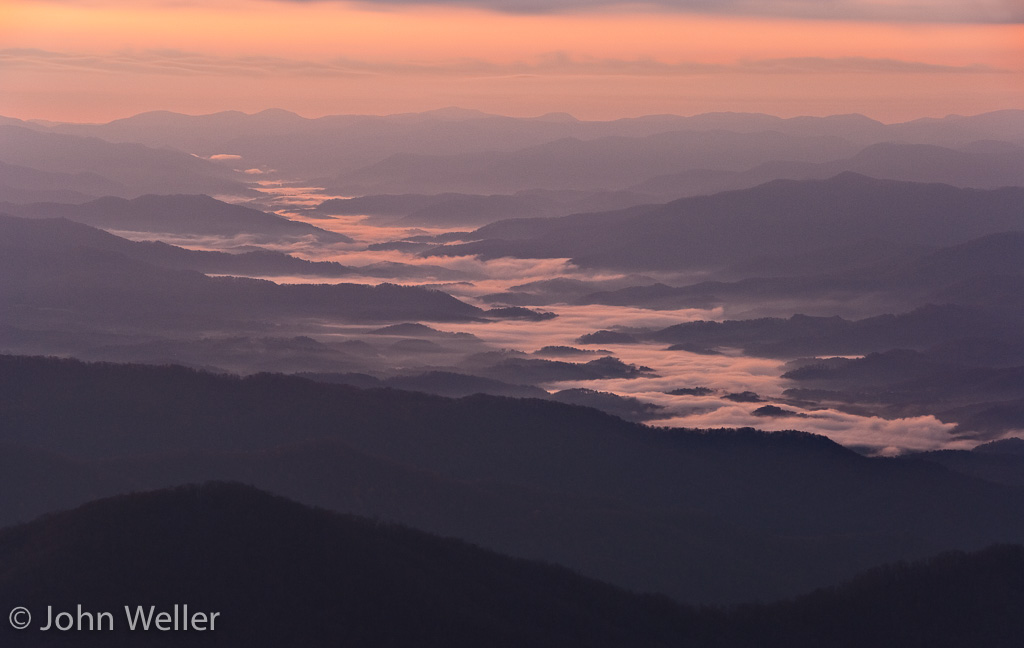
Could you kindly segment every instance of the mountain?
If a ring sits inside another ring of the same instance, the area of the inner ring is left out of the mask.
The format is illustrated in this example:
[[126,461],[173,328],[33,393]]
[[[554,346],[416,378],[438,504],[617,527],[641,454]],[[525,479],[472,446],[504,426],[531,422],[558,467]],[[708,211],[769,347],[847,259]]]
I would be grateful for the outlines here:
[[748,188],[779,179],[802,180],[830,178],[841,173],[852,172],[876,178],[911,182],[940,183],[961,187],[986,189],[1024,185],[1024,146],[1000,141],[975,141],[957,149],[930,144],[885,141],[869,145],[851,157],[815,163],[783,159],[765,162],[743,171],[697,170],[657,176],[630,187],[631,191],[669,198],[675,198]]
[[0,202],[26,203],[33,202],[85,202],[99,196],[120,194],[126,190],[124,186],[92,173],[85,172],[75,173],[54,173],[6,163],[0,163]]
[[612,393],[580,388],[567,389],[550,393],[541,388],[528,385],[513,384],[496,379],[447,371],[434,370],[418,374],[409,374],[380,379],[365,374],[353,373],[319,373],[306,372],[298,374],[303,377],[328,383],[348,385],[361,388],[375,388],[384,387],[457,398],[479,394],[520,398],[539,398],[597,409],[631,421],[641,421],[658,417],[661,407],[630,397],[623,397]]
[[[663,283],[646,284],[588,293],[581,291],[565,296],[574,304],[628,305],[656,309],[721,306],[738,310],[755,303],[758,311],[799,308],[812,315],[908,310],[925,303],[959,304],[1017,317],[1024,316],[1024,292],[1015,289],[1024,277],[1024,231],[992,233],[967,242],[935,250],[926,246],[904,245],[869,239],[841,246],[809,250],[791,255],[771,255],[749,259],[715,274],[719,278],[682,286],[670,286]],[[488,301],[533,304],[553,303],[547,299],[517,292],[484,296]]]
[[948,246],[996,232],[1024,230],[1024,187],[989,190],[962,189],[943,185],[876,180],[848,172],[827,180],[771,182],[751,189],[683,199],[659,206],[638,207],[615,212],[574,215],[560,218],[499,221],[465,236],[471,243],[443,245],[427,251],[423,255],[476,255],[486,258],[509,256],[525,258],[571,258],[577,265],[630,270],[721,268],[766,254],[787,255],[873,238],[900,245]]
[[[195,331],[224,326],[235,334],[250,327],[265,328],[263,322],[294,318],[320,318],[363,321],[462,320],[483,317],[483,311],[438,291],[387,284],[377,286],[357,285],[277,284],[262,280],[228,277],[209,277],[195,271],[166,268],[158,264],[191,266],[230,261],[227,255],[193,255],[172,246],[133,243],[87,227],[62,221],[28,221],[0,217],[0,230],[12,235],[0,243],[0,295],[3,301],[0,317],[9,324],[39,329],[81,330],[94,327],[151,333],[164,330]],[[286,257],[283,264],[298,269],[311,265]],[[253,259],[242,256],[239,266]],[[155,264],[146,253],[152,250]]]
[[356,274],[358,269],[331,262],[312,262],[269,250],[260,250],[237,253],[191,250],[156,241],[131,241],[84,224],[60,218],[20,218],[0,214],[0,238],[6,246],[42,250],[67,250],[79,247],[87,247],[116,253],[129,258],[170,269],[193,270],[205,273],[251,276],[270,275],[287,275],[337,277]]
[[[919,349],[971,338],[987,338],[1007,344],[1019,338],[1019,321],[995,317],[988,313],[974,309],[951,305],[927,305],[899,315],[888,314],[851,321],[837,316],[817,317],[797,314],[788,318],[762,318],[738,320],[686,322],[661,329],[632,331],[622,342],[653,341],[675,345],[705,348],[724,347],[743,349],[746,354],[764,357],[797,357],[811,355],[857,355],[896,348]],[[577,341],[582,344],[611,344],[604,331],[583,336]]]
[[0,238],[6,246],[49,251],[64,251],[85,247],[114,253],[134,260],[172,270],[191,270],[206,274],[231,275],[249,277],[318,277],[331,278],[359,276],[384,278],[430,277],[449,280],[463,279],[466,275],[458,271],[431,265],[413,265],[397,263],[379,263],[362,266],[345,266],[336,262],[310,261],[273,250],[258,249],[235,253],[186,249],[158,241],[131,241],[83,224],[62,219],[40,218],[20,218],[0,214]]
[[284,110],[268,110],[251,115],[233,111],[193,116],[162,111],[146,113],[104,124],[53,124],[46,126],[15,121],[11,124],[43,131],[101,138],[111,142],[134,142],[157,148],[173,148],[205,157],[221,154],[240,155],[243,168],[277,169],[286,175],[312,177],[351,172],[397,154],[454,155],[488,151],[514,151],[567,138],[590,140],[606,137],[642,138],[663,133],[686,131],[697,133],[728,131],[743,134],[775,132],[791,137],[841,137],[859,148],[886,141],[958,148],[982,139],[1024,143],[1024,111],[1007,110],[972,116],[953,116],[886,125],[859,115],[784,118],[752,113],[711,113],[692,116],[654,115],[608,121],[584,121],[562,117],[512,118],[456,109],[420,113],[388,116],[336,115],[309,120]]
[[536,387],[512,384],[497,380],[457,373],[440,371],[430,371],[426,373],[391,377],[383,380],[360,374],[326,374],[304,373],[303,377],[328,383],[349,385],[363,388],[374,387],[385,387],[409,391],[415,391],[455,398],[479,394],[524,398],[547,398],[549,393],[544,390]]
[[36,203],[24,205],[0,204],[0,210],[24,218],[62,218],[109,230],[129,232],[194,236],[212,235],[226,237],[248,235],[262,241],[279,242],[283,240],[310,237],[321,243],[353,242],[349,237],[262,211],[223,202],[205,195],[145,195],[130,200],[114,197],[106,197],[81,204]]
[[251,195],[255,192],[236,178],[233,171],[216,164],[176,150],[156,149],[134,143],[112,143],[94,138],[36,131],[21,127],[0,125],[0,162],[57,174],[94,174],[94,179],[114,187],[118,185],[125,187],[115,195],[133,197],[151,193],[163,194],[192,193]]
[[[591,646],[650,646],[695,645],[723,648],[836,647],[853,645],[1010,648],[1024,631],[1019,610],[1024,601],[1024,547],[998,546],[971,554],[946,553],[920,563],[883,565],[839,586],[780,603],[725,609],[683,607],[661,597],[630,593],[553,566],[504,557],[461,542],[371,520],[314,509],[238,484],[210,483],[104,499],[18,527],[0,530],[0,561],[9,566],[0,577],[0,593],[34,615],[26,629],[0,628],[4,642],[25,646],[101,645],[150,646],[155,638],[252,646],[326,646],[352,642],[360,646],[564,646],[568,642]],[[61,632],[56,618],[62,611],[85,628]]]
[[921,453],[910,455],[909,458],[937,463],[961,473],[996,483],[1002,483],[1020,488],[1024,486],[1024,439],[1012,437],[979,445],[971,450],[946,450]]
[[964,648],[981,645],[1010,648],[1024,631],[1018,612],[1024,604],[1024,546],[997,546],[973,554],[947,553],[919,563],[886,565],[872,570],[840,586],[816,592],[793,601],[772,606],[742,610],[730,622],[754,639],[752,645],[783,648],[826,646],[941,646]]
[[1024,185],[1024,173],[1020,170],[1024,161],[1024,147],[1007,144],[1000,146],[986,146],[976,143],[967,150],[958,150],[934,145],[885,142],[866,147],[851,159],[820,164],[817,177],[830,177],[839,173],[850,171],[874,177],[913,182],[942,183],[962,187],[993,188]]
[[[102,644],[145,645],[184,633],[191,641],[253,646],[324,646],[350,642],[360,646],[562,646],[569,639],[595,646],[617,646],[629,641],[659,645],[685,632],[673,614],[665,614],[666,604],[584,579],[564,569],[499,556],[464,543],[369,520],[314,510],[240,485],[212,484],[110,498],[0,533],[0,560],[9,567],[0,578],[2,596],[34,611],[37,620],[30,629],[19,632],[4,624],[4,641],[26,646],[63,645],[97,637]],[[50,636],[42,631],[47,607],[74,610],[77,602],[90,611],[115,611],[116,619],[98,636]],[[191,622],[201,613],[201,624],[166,632],[131,630],[123,608],[171,610],[187,605]]]
[[371,195],[352,198],[329,199],[317,206],[316,211],[323,214],[369,215],[395,221],[403,225],[477,227],[499,220],[513,218],[562,216],[583,211],[619,209],[653,201],[650,196],[628,192],[602,191],[557,191],[535,190],[506,195],[482,195],[451,193],[432,194]]
[[593,140],[562,139],[511,152],[487,151],[445,156],[416,154],[398,154],[360,170],[338,176],[327,184],[328,190],[346,193],[413,193],[420,192],[509,193],[527,189],[622,190],[657,174],[694,169],[744,170],[757,163],[780,159],[823,161],[853,154],[854,146],[836,137],[797,137],[773,132],[751,133],[677,131],[642,138],[606,137]]
[[81,503],[86,493],[99,490],[98,475],[119,492],[214,479],[240,480],[315,504],[410,524],[443,535],[459,537],[517,556],[555,562],[629,588],[665,592],[683,600],[709,603],[776,599],[834,583],[880,562],[922,557],[951,548],[969,549],[1024,539],[1024,500],[1015,489],[916,461],[864,457],[821,437],[796,432],[764,433],[751,430],[674,430],[643,427],[588,408],[535,399],[513,399],[478,395],[456,400],[390,389],[363,390],[267,373],[243,378],[176,368],[84,363],[66,360],[0,356],[0,393],[4,393],[0,450],[34,453],[40,466],[72,462],[79,469],[53,472],[45,494],[23,489],[1,518],[10,522],[29,511],[41,513],[56,501]]
[[[881,416],[901,417],[932,414],[941,421],[958,423],[957,433],[969,433],[976,439],[989,439],[1018,431],[1024,423],[1024,366],[991,367],[961,365],[946,359],[938,346],[925,352],[895,349],[881,353],[872,353],[857,359],[833,358],[803,363],[782,375],[799,386],[784,390],[784,394],[803,403],[841,403],[863,412],[868,411]],[[969,343],[970,339],[954,338],[949,345]]]

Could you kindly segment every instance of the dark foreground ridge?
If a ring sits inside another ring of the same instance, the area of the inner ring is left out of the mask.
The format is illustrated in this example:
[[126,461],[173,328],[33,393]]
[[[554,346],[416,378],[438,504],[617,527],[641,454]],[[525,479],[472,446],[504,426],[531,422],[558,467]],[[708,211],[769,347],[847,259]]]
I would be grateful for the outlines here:
[[[467,544],[369,520],[312,509],[239,484],[211,483],[106,499],[0,532],[0,601],[29,609],[36,619],[23,631],[3,623],[0,638],[4,645],[31,646],[95,645],[142,646],[160,645],[303,646],[474,646],[675,646],[742,647],[861,646],[998,647],[1015,645],[1024,629],[1024,547],[1001,546],[975,554],[946,554],[927,563],[879,568],[835,590],[821,591],[788,603],[726,610],[683,607],[657,596],[632,594],[552,566],[504,557]],[[173,611],[175,605],[216,618],[185,630],[130,630],[124,607]],[[47,630],[48,609],[77,613],[79,603],[87,613],[111,612],[102,630]]]
[[963,473],[929,460],[866,458],[825,438],[799,432],[657,429],[634,424],[592,409],[547,401],[475,395],[456,400],[395,389],[358,389],[269,373],[242,378],[173,367],[81,363],[73,360],[0,356],[0,525],[26,521],[103,496],[214,480],[239,481],[313,506],[390,520],[445,537],[457,537],[509,555],[564,565],[580,573],[638,591],[658,591],[690,603],[721,603],[777,600],[836,583],[881,563],[920,558],[953,549],[974,550],[996,543],[1024,543],[1024,497],[1004,470],[993,480],[968,456]]

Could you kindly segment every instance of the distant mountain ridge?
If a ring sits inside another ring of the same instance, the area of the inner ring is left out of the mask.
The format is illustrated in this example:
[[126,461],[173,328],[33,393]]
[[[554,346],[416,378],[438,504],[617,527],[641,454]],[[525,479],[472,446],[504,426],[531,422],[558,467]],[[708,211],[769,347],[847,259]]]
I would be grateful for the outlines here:
[[847,141],[831,136],[793,136],[771,131],[746,133],[714,131],[678,131],[638,138],[614,136],[585,140],[570,137],[512,151],[481,151],[452,155],[396,154],[363,169],[339,176],[326,183],[329,190],[351,193],[399,193],[448,191],[470,193],[509,193],[526,189],[566,189],[581,190],[624,189],[655,175],[676,170],[704,168],[740,171],[759,163],[779,159],[822,161],[850,155],[857,149]]
[[979,140],[1000,140],[1024,145],[1024,111],[1001,111],[979,115],[917,120],[900,124],[883,124],[860,115],[781,118],[763,114],[713,113],[692,116],[654,115],[600,122],[569,119],[565,117],[513,118],[452,108],[404,115],[337,115],[307,119],[284,110],[268,110],[250,115],[235,111],[193,116],[161,111],[142,114],[104,124],[40,124],[13,120],[17,126],[41,131],[102,138],[112,142],[133,142],[155,147],[169,147],[207,157],[217,154],[241,155],[244,166],[272,168],[291,175],[328,177],[370,166],[398,153],[435,156],[519,150],[568,138],[591,141],[604,137],[642,138],[665,133],[724,131],[745,134],[773,131],[789,137],[839,136],[858,149],[881,142],[905,142],[958,148]]
[[788,255],[874,237],[893,243],[941,246],[952,245],[991,233],[1024,230],[1024,187],[989,190],[960,189],[946,185],[879,180],[852,173],[844,173],[827,180],[775,181],[750,189],[674,201],[664,205],[639,207],[613,212],[574,215],[560,218],[499,221],[464,236],[470,243],[445,245],[426,251],[424,255],[478,255],[482,257],[569,258],[578,265],[629,270],[719,268],[766,254]]
[[829,178],[844,172],[852,172],[876,178],[902,181],[949,184],[954,186],[985,189],[1024,185],[1024,145],[992,141],[976,141],[957,149],[923,143],[915,144],[885,141],[869,145],[851,157],[818,163],[784,160],[766,162],[744,171],[729,171],[708,169],[692,170],[681,173],[656,176],[627,189],[638,193],[673,198],[747,188],[778,179],[804,180]]

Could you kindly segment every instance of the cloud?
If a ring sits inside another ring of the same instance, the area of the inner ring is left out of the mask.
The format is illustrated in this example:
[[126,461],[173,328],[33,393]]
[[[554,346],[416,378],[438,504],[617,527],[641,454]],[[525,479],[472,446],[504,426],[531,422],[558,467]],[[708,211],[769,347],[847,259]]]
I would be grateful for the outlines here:
[[[1019,0],[272,0],[281,4],[352,4],[365,8],[387,10],[414,7],[444,7],[476,9],[509,14],[538,15],[582,13],[599,11],[625,13],[657,12],[753,18],[941,24],[1024,24],[1024,7]],[[170,8],[189,5],[204,6],[223,5],[242,10],[253,0],[149,0],[148,4],[155,4]],[[91,6],[113,4],[124,0],[46,0],[50,3]]]
[[808,418],[790,418],[768,419],[752,415],[751,411],[761,405],[718,402],[699,402],[695,399],[689,409],[667,419],[652,421],[652,425],[695,428],[754,427],[768,431],[777,431],[797,429],[828,437],[841,445],[863,449],[872,454],[888,455],[945,449],[969,449],[977,445],[979,441],[952,436],[953,424],[944,423],[932,416],[891,419],[855,415],[828,409],[803,412]]
[[539,76],[613,77],[676,77],[713,74],[957,74],[1002,73],[1008,71],[981,64],[954,66],[884,58],[846,57],[835,58],[809,57],[743,60],[725,64],[716,64],[688,61],[673,63],[644,58],[628,60],[572,56],[563,52],[546,53],[531,61],[497,63],[476,59],[465,59],[437,62],[399,62],[338,59],[318,62],[266,56],[221,56],[175,50],[125,51],[106,54],[90,54],[29,49],[2,49],[0,53],[0,68],[139,74],[264,77],[294,77],[457,76],[484,78]]
[[228,57],[175,50],[122,51],[104,54],[93,54],[21,48],[0,50],[0,67],[22,67],[53,70],[178,75],[259,76],[281,75],[296,76],[338,76],[359,74],[360,70],[348,68],[341,62],[329,63],[304,61],[279,57],[253,56]]
[[[938,23],[1009,24],[1024,23],[1024,7],[1016,0],[363,0],[359,5],[372,7],[435,6],[466,7],[515,14],[559,14],[595,10],[637,11],[642,10],[714,15],[821,20],[897,22],[908,23]],[[307,3],[329,0],[278,0],[282,2]]]

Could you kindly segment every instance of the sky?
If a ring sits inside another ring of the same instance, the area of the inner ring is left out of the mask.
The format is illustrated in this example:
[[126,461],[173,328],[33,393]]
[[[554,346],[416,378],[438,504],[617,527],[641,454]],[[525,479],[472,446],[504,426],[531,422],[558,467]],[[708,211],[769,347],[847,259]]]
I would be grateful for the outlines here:
[[456,106],[519,117],[566,111],[582,119],[605,119],[662,113],[686,115],[718,111],[761,112],[783,116],[861,113],[886,122],[1024,107],[1024,4],[1018,0],[653,0],[645,3],[590,0],[434,0],[346,2],[321,0],[0,0],[0,116],[100,123],[154,109],[194,114],[284,108],[308,117],[349,113],[390,114]]

